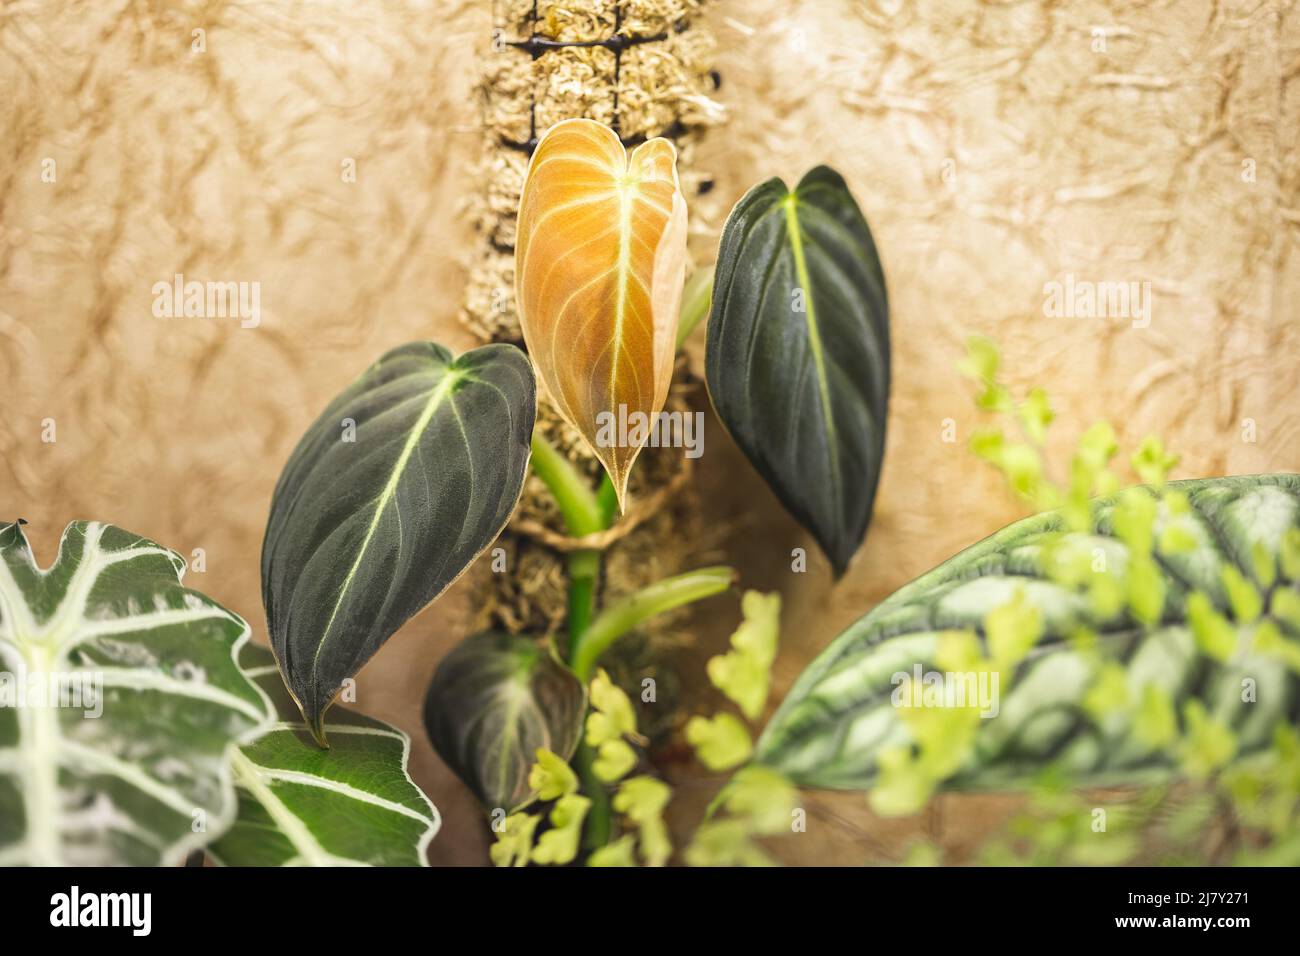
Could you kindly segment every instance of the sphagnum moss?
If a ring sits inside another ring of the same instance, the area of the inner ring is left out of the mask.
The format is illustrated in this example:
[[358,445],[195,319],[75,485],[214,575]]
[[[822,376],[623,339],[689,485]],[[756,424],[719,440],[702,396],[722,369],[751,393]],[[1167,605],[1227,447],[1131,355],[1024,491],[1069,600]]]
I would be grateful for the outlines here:
[[[700,186],[708,177],[691,166],[695,144],[723,112],[709,97],[716,85],[711,70],[714,39],[700,21],[701,0],[569,0],[562,2],[515,0],[499,10],[482,82],[485,151],[475,178],[484,184],[471,212],[478,236],[461,321],[483,341],[523,342],[513,301],[515,216],[531,149],[546,128],[563,119],[584,116],[611,125],[629,145],[660,135],[672,138],[679,152],[679,173],[694,223],[708,223],[712,212]],[[521,529],[540,526],[564,534],[550,493],[535,478],[527,484],[514,520],[498,544],[507,552],[511,574],[480,573],[475,588],[476,626],[503,628],[516,633],[548,633],[561,631],[567,612],[566,555]],[[607,601],[698,563],[699,501],[684,470],[690,465],[673,449],[646,449],[630,483],[631,501],[645,500],[654,489],[674,486],[675,494],[662,497],[662,506],[606,550],[602,596]],[[538,428],[596,487],[600,472],[575,431],[560,419],[544,395],[539,397]],[[647,641],[637,642],[651,667],[659,651],[678,643],[682,612],[663,616],[648,625]],[[704,400],[698,382],[680,362],[666,409],[683,410]]]

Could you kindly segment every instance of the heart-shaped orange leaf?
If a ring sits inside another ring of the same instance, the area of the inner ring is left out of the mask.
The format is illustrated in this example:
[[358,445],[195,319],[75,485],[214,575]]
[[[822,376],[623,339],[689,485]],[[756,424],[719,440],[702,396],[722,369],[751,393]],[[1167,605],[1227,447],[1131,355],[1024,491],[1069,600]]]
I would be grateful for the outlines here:
[[561,414],[580,431],[609,474],[622,506],[631,467],[655,425],[666,400],[673,367],[677,321],[685,269],[687,215],[676,172],[676,150],[669,141],[655,137],[628,154],[613,130],[593,121],[575,118],[555,125],[542,137],[532,158],[520,202],[516,246],[516,286],[518,313],[530,357]]

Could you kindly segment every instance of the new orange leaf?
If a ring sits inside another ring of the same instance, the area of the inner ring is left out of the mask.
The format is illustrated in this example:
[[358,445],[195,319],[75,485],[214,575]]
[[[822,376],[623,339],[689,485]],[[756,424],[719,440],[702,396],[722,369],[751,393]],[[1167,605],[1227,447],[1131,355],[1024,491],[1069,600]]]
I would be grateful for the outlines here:
[[[676,330],[685,269],[687,215],[677,176],[675,147],[663,138],[652,139],[628,153],[612,130],[591,120],[576,119],[558,123],[543,136],[531,160],[520,203],[516,248],[516,295],[523,335],[537,371],[563,417],[578,429],[609,474],[622,506],[630,470],[666,400],[674,361]],[[620,423],[632,423],[625,435]]]

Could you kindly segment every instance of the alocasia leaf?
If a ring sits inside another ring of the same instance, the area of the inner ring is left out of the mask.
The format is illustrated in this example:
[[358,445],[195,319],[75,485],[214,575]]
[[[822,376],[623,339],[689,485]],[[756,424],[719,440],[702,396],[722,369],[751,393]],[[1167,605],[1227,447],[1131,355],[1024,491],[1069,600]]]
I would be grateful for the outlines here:
[[677,178],[675,147],[664,138],[651,139],[628,154],[613,131],[591,120],[575,119],[556,124],[542,137],[532,158],[520,201],[516,248],[517,307],[527,348],[560,413],[582,434],[608,472],[621,503],[625,496],[629,472],[649,433],[645,428],[664,407],[672,372],[685,265],[687,214]]
[[863,540],[870,517],[883,456],[890,377],[888,306],[883,274],[871,232],[840,175],[822,165],[810,171],[792,192],[776,177],[756,186],[732,209],[721,239],[707,333],[706,374],[710,397],[724,426],[793,516],[812,533],[840,576]]
[[490,811],[498,808],[511,812],[529,803],[535,796],[529,777],[540,748],[568,761],[578,744],[586,702],[586,691],[579,680],[534,639],[487,631],[471,637],[454,649],[440,664],[429,687],[424,711],[425,727],[438,754]]
[[279,720],[266,733],[239,748],[231,758],[240,809],[233,825],[208,851],[219,863],[235,866],[425,866],[425,850],[439,829],[441,816],[410,778],[407,765],[410,745],[408,735],[389,725],[342,708],[331,710],[326,728],[332,744],[328,751],[318,747],[281,679],[270,651],[248,644],[238,658],[245,673],[256,681],[272,701]]
[[[1289,614],[1300,577],[1300,477],[1295,474],[1176,481],[1166,486],[1191,503],[1185,515],[1157,505],[1156,532],[1179,526],[1195,545],[1144,563],[1158,568],[1156,618],[1146,624],[1133,615],[1141,600],[1104,611],[1044,572],[1044,544],[1051,543],[1057,555],[1073,552],[1122,572],[1134,563],[1123,539],[1124,513],[1139,498],[1119,496],[1096,500],[1091,533],[1069,532],[1060,513],[1051,512],[1020,520],[950,559],[892,595],[842,634],[802,673],[756,745],[755,762],[777,769],[799,785],[852,789],[869,788],[916,742],[915,730],[893,698],[901,675],[942,672],[942,644],[954,629],[985,630],[982,653],[1015,661],[1010,687],[989,700],[988,719],[975,719],[975,750],[947,783],[951,787],[992,787],[1025,783],[1052,761],[1091,784],[1134,783],[1178,770],[1171,744],[1180,718],[1190,733],[1199,713],[1215,716],[1213,734],[1231,731],[1242,754],[1268,745],[1279,722],[1300,721],[1300,672],[1294,657],[1300,621]],[[1228,626],[1232,601],[1224,582],[1240,576],[1258,590],[1271,618]],[[1123,666],[1124,686],[1117,686],[1113,672],[1093,667],[1097,650]],[[1128,700],[1132,714],[1107,714],[1098,705],[1117,698]],[[1017,634],[1031,630],[1042,635],[1031,646],[1016,646]],[[1095,649],[1077,639],[1081,631],[1095,636]],[[1226,644],[1216,632],[1230,630]]]
[[535,409],[535,380],[526,356],[511,345],[487,345],[454,358],[443,346],[421,342],[398,347],[383,356],[331,403],[306,432],[288,462],[275,490],[262,553],[262,585],[272,648],[288,686],[316,738],[324,744],[323,715],[343,685],[405,621],[443,592],[499,534],[518,499],[527,470]]
[[265,729],[272,719],[265,698],[238,668],[235,656],[250,634],[243,620],[180,582],[186,564],[178,554],[119,528],[97,522],[74,522],[64,531],[56,560],[47,570],[39,568],[19,522],[0,526],[0,810],[0,865],[175,865],[226,829],[234,818],[236,804],[229,759],[237,745]]

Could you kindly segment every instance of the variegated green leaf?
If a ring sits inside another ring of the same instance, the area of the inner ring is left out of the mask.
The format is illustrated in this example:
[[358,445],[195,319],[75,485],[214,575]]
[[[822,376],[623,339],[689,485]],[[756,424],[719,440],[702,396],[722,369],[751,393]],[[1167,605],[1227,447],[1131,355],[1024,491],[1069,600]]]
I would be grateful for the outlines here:
[[1096,672],[1070,637],[1082,625],[1097,634],[1101,648],[1122,664],[1134,707],[1153,689],[1172,704],[1168,719],[1185,722],[1185,704],[1196,700],[1233,735],[1240,754],[1267,746],[1279,721],[1300,721],[1300,682],[1283,655],[1268,652],[1232,633],[1223,660],[1201,653],[1189,622],[1188,595],[1203,592],[1224,619],[1232,615],[1224,581],[1243,577],[1262,597],[1262,606],[1278,615],[1275,624],[1291,641],[1300,638],[1300,623],[1277,611],[1295,606],[1299,572],[1283,543],[1300,525],[1300,475],[1269,475],[1173,482],[1168,487],[1186,495],[1192,507],[1186,515],[1173,516],[1161,505],[1156,530],[1176,523],[1190,535],[1191,548],[1159,556],[1164,611],[1153,626],[1142,626],[1124,609],[1102,618],[1080,594],[1046,577],[1041,550],[1046,539],[1094,555],[1122,573],[1128,559],[1127,547],[1115,536],[1116,498],[1096,501],[1094,530],[1091,534],[1068,533],[1056,512],[1023,519],[971,547],[896,592],[841,635],[804,671],[761,736],[754,758],[802,785],[848,789],[871,788],[877,777],[881,753],[913,743],[913,735],[892,699],[900,675],[943,670],[935,663],[942,631],[983,628],[986,615],[1019,593],[1041,616],[1044,632],[996,703],[997,715],[980,723],[974,754],[948,784],[959,788],[1021,784],[1051,761],[1093,783],[1132,782],[1169,775],[1174,763],[1170,749],[1143,738],[1140,719],[1095,716],[1084,703]]
[[486,345],[457,357],[434,343],[411,343],[388,352],[337,397],[306,432],[286,466],[275,491],[263,547],[262,582],[272,649],[290,690],[317,738],[324,744],[323,715],[342,687],[404,622],[447,589],[498,535],[518,500],[527,471],[536,405],[533,369],[521,350],[505,344]]
[[240,748],[233,758],[234,778],[238,791],[239,811],[233,827],[209,850],[223,864],[241,866],[337,866],[341,865],[426,866],[426,849],[442,822],[436,808],[408,776],[409,737],[392,726],[342,708],[332,709],[326,728],[332,744],[328,751],[318,747],[281,679],[270,651],[248,644],[239,661],[273,701],[279,720],[266,734]]
[[38,566],[19,522],[0,527],[0,810],[0,865],[174,865],[228,827],[236,814],[229,758],[238,744],[270,725],[267,701],[239,670],[235,656],[250,634],[243,620],[180,582],[186,564],[178,554],[120,528],[96,522],[74,522],[64,531],[56,560],[47,571]]

